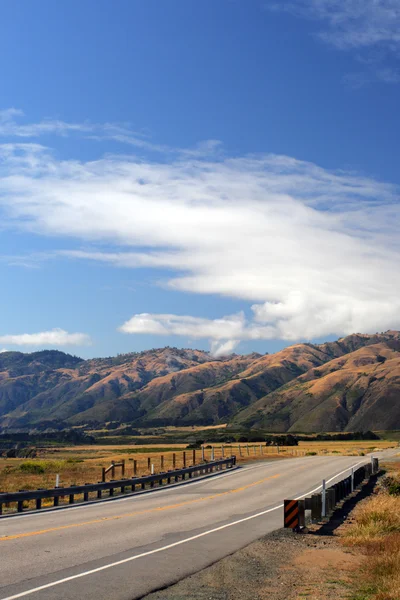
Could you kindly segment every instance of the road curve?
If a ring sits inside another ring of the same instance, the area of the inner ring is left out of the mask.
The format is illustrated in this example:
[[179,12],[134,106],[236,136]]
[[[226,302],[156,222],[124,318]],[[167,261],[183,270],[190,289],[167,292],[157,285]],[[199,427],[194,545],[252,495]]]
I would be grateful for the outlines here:
[[0,600],[15,600],[20,597],[40,600],[79,599],[92,600],[134,600],[162,587],[169,585],[207,566],[282,525],[282,502],[284,498],[299,497],[317,489],[323,478],[334,481],[336,475],[346,476],[350,467],[370,461],[369,457],[307,457],[254,464],[207,479],[194,481],[187,485],[157,490],[151,493],[62,510],[19,516],[0,520]]

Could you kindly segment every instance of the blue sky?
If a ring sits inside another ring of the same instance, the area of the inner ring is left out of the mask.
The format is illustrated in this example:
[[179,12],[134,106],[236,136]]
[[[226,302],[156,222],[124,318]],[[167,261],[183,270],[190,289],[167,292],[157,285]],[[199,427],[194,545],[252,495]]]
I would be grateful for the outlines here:
[[398,266],[400,103],[400,0],[301,0],[290,2],[223,0],[159,0],[39,2],[4,0],[0,10],[0,279],[0,348],[26,351],[54,347],[89,358],[167,345],[211,349],[217,356],[227,352],[272,351],[299,340],[326,340],[356,331],[371,332],[400,327],[400,285],[396,277]]

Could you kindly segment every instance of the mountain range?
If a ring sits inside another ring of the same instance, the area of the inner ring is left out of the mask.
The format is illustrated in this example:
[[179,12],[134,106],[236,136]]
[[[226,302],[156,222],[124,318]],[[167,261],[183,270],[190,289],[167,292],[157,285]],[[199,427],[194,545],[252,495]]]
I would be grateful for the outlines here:
[[274,432],[310,432],[400,429],[400,331],[388,331],[380,334],[356,334],[322,344],[301,343],[290,346],[274,354],[233,355],[217,359],[203,351],[168,347],[114,357],[86,360],[53,350],[30,353],[0,352],[0,428],[5,429],[19,429],[52,424],[97,426],[110,421],[129,423],[136,427],[176,425],[208,425],[224,423]]

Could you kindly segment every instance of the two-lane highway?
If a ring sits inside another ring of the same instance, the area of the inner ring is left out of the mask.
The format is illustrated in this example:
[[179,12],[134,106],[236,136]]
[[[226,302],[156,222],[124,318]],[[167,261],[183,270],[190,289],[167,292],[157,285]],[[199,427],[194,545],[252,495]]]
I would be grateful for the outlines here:
[[61,599],[132,600],[172,583],[207,566],[269,532],[282,526],[282,502],[284,498],[300,497],[318,489],[322,480],[346,476],[351,467],[370,461],[369,457],[307,457],[254,464],[210,478],[194,481],[186,485],[156,490],[151,493],[83,506],[0,519],[0,599],[35,598],[39,600]]

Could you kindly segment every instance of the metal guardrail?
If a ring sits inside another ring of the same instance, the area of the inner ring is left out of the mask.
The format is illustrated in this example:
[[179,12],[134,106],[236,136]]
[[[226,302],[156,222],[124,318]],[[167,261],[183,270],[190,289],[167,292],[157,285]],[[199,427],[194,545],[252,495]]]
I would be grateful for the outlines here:
[[0,515],[3,515],[3,505],[8,506],[12,503],[16,503],[17,513],[24,512],[24,502],[36,500],[36,510],[42,509],[42,499],[52,499],[54,508],[59,506],[59,500],[68,496],[68,504],[75,504],[75,495],[83,495],[83,503],[93,499],[88,495],[96,492],[96,499],[103,499],[103,492],[108,492],[108,496],[114,496],[115,490],[120,489],[120,494],[135,492],[139,489],[144,491],[148,487],[153,488],[156,484],[160,486],[181,480],[190,479],[194,476],[206,474],[222,470],[225,465],[225,469],[232,468],[236,463],[236,456],[174,470],[138,477],[94,483],[89,483],[76,486],[50,488],[52,489],[21,490],[17,492],[5,493],[0,493]]
[[334,511],[337,504],[352,494],[365,480],[378,473],[379,469],[379,462],[377,458],[371,458],[371,463],[365,465],[351,472],[349,476],[331,486],[326,488],[324,480],[322,484],[322,491],[302,500],[284,500],[284,527],[297,531],[305,527],[305,511],[310,509],[312,522],[315,523],[324,519],[328,519]]

